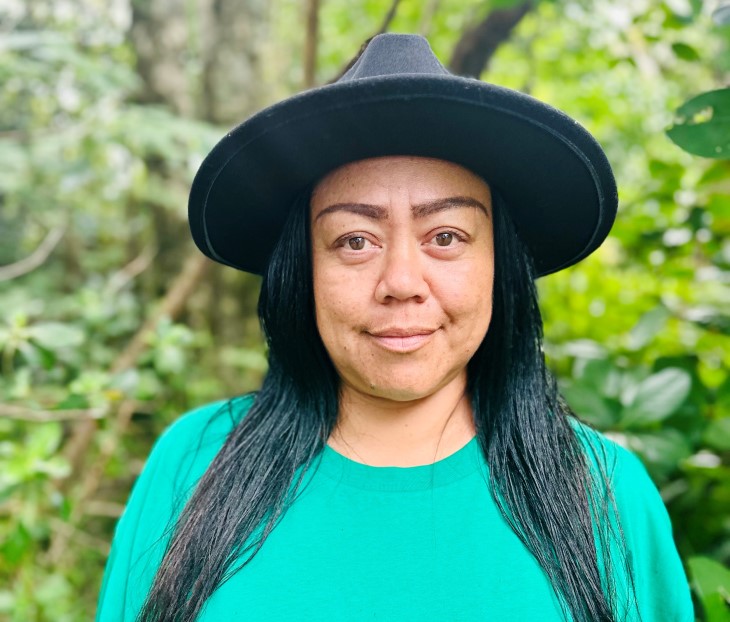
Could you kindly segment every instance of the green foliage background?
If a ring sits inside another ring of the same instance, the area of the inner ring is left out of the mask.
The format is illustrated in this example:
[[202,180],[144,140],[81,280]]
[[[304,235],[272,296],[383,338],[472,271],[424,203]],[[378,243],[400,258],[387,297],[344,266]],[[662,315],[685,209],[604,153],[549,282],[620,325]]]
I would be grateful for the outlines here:
[[[44,262],[12,278],[0,273],[0,620],[72,622],[91,619],[114,523],[156,435],[177,416],[194,405],[256,388],[267,366],[254,310],[258,283],[253,277],[210,266],[168,318],[165,298],[192,252],[185,223],[187,191],[199,161],[226,129],[144,100],[144,84],[136,69],[136,52],[128,37],[131,9],[125,0],[7,3],[0,10],[0,265],[17,263],[53,239],[60,240]],[[554,0],[537,3],[498,51],[482,78],[530,93],[564,110],[588,127],[605,147],[617,173],[621,199],[620,215],[608,241],[584,263],[540,281],[547,354],[567,399],[579,416],[640,455],[660,489],[672,517],[678,547],[691,576],[699,620],[730,621],[730,413],[730,163],[724,159],[704,159],[681,150],[665,133],[675,119],[675,110],[693,96],[725,86],[728,80],[730,28],[716,25],[700,2]],[[320,83],[331,79],[379,27],[391,4],[383,0],[326,0],[321,5],[317,76]],[[260,50],[266,102],[274,101],[302,88],[303,2],[276,0],[268,4],[265,41]],[[401,2],[389,30],[427,33],[437,54],[447,63],[462,33],[505,2],[443,0],[439,2]],[[718,107],[692,111],[688,125],[718,122],[702,141],[719,137],[729,112]],[[181,62],[192,76],[200,67],[193,44]]]

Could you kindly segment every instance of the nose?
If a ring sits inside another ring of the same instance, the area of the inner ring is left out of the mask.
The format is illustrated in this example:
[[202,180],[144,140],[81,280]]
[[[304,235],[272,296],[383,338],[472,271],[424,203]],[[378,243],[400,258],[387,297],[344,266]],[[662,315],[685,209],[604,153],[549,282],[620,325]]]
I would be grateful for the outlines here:
[[424,302],[428,298],[430,290],[426,279],[424,258],[417,245],[413,241],[405,242],[387,248],[381,256],[382,266],[375,292],[376,300],[381,303],[386,303],[392,300]]

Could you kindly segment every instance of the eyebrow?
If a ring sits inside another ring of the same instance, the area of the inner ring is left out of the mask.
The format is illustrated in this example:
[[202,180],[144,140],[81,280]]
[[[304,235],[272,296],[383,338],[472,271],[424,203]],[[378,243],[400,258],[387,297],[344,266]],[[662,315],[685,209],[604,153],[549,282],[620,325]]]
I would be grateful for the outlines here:
[[[485,205],[472,197],[460,196],[454,196],[412,205],[411,209],[415,218],[423,218],[435,213],[451,209],[468,207],[480,209],[489,217],[489,213]],[[388,220],[388,210],[382,206],[363,203],[338,203],[329,206],[320,211],[316,217],[315,221],[326,214],[343,211],[361,215],[374,220]]]
[[489,217],[489,212],[483,203],[471,197],[461,196],[455,196],[426,202],[418,204],[412,206],[412,210],[414,217],[419,218],[425,217],[434,213],[450,209],[468,207],[479,209],[484,212],[487,217]]

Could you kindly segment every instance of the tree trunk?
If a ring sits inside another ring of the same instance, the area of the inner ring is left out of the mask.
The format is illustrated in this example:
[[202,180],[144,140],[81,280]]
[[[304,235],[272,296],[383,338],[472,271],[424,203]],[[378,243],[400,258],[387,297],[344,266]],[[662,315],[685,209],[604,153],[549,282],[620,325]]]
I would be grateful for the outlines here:
[[186,67],[186,59],[190,54],[190,44],[191,40],[186,15],[186,0],[132,0],[132,26],[130,32],[130,38],[136,54],[137,62],[137,70],[142,80],[144,87],[138,95],[138,100],[143,103],[165,103],[177,113],[186,116],[194,116],[194,105],[193,90]]
[[450,71],[459,75],[479,78],[486,69],[490,60],[500,45],[509,39],[512,31],[520,21],[533,7],[533,2],[529,1],[509,8],[492,10],[482,22],[464,32],[456,46],[449,67]]
[[[137,58],[137,69],[144,85],[138,97],[139,101],[161,103],[181,115],[201,117],[208,121],[229,124],[239,121],[258,107],[261,99],[261,86],[258,47],[265,30],[266,6],[264,0],[133,0],[133,21],[130,36]],[[166,212],[161,206],[137,205],[137,209],[155,207],[158,218],[153,220],[158,240],[173,241],[172,247],[159,246],[155,280],[162,286],[159,305],[150,305],[151,311],[142,327],[120,355],[111,372],[116,373],[135,366],[148,347],[146,338],[163,315],[176,320],[183,313],[193,292],[206,286],[204,276],[212,263],[192,247],[186,225],[174,212]],[[81,522],[86,501],[95,495],[101,478],[100,470],[118,449],[134,408],[134,400],[125,400],[110,421],[103,444],[95,452],[90,449],[98,441],[95,420],[78,421],[64,450],[72,465],[72,472],[61,487],[75,489],[75,509],[70,522]],[[58,533],[53,541],[53,559],[70,554],[67,534]],[[148,167],[166,181],[179,176],[179,171],[159,169],[159,164],[149,162]],[[184,226],[185,233],[174,234],[169,233]],[[88,464],[93,455],[96,461],[93,470]],[[175,270],[166,262],[175,257]],[[190,18],[191,4],[197,16]]]
[[212,122],[230,125],[241,121],[259,108],[263,98],[263,85],[260,76],[261,67],[259,49],[268,33],[266,27],[267,3],[263,0],[200,0],[208,5],[201,22],[204,26],[202,34],[203,67],[201,101],[202,117]]

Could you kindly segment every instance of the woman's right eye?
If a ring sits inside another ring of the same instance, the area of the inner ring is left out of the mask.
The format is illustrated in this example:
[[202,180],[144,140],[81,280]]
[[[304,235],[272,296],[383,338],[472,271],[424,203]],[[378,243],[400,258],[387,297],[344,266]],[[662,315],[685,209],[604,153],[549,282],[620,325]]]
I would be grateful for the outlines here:
[[355,250],[361,250],[365,247],[366,241],[365,237],[359,236],[348,238],[346,242],[350,249]]
[[353,258],[369,251],[375,248],[378,244],[368,235],[355,233],[351,233],[342,236],[335,242],[334,247],[340,249]]

